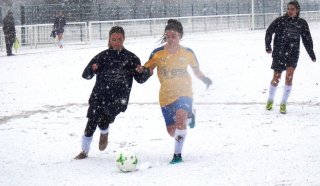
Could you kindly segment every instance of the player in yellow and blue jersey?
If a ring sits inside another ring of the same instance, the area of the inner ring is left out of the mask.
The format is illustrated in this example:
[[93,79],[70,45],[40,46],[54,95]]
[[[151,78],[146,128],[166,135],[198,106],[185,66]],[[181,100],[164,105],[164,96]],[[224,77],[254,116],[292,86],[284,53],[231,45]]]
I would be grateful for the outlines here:
[[183,35],[183,29],[182,25],[178,20],[170,19],[167,23],[162,40],[165,44],[152,52],[149,59],[144,66],[140,68],[141,72],[145,68],[149,68],[152,74],[155,68],[157,68],[157,73],[161,86],[159,96],[159,101],[169,135],[175,138],[175,142],[174,155],[171,164],[182,162],[181,152],[185,138],[187,134],[187,124],[188,116],[194,116],[192,106],[193,102],[192,81],[191,77],[187,70],[188,66],[190,66],[196,76],[206,84],[207,88],[212,84],[211,79],[205,76],[200,70],[198,61],[193,51],[190,49],[180,45],[179,42]]

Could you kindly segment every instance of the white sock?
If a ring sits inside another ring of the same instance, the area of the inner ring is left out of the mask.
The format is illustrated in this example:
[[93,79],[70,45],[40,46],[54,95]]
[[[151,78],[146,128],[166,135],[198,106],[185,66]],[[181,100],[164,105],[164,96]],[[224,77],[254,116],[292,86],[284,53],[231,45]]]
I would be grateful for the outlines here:
[[59,40],[58,45],[59,43],[59,47],[61,45],[62,47],[63,43],[63,40],[61,40],[63,39]]
[[187,134],[187,130],[186,129],[182,130],[176,129],[175,134],[175,144],[174,153],[177,154],[181,154],[184,142]]
[[272,85],[271,83],[269,89],[269,94],[268,101],[269,101],[273,102],[276,90],[277,90],[277,87]]
[[86,137],[84,134],[82,137],[82,141],[81,145],[82,151],[86,152],[87,153],[89,152],[91,143],[93,138],[93,136],[89,137]]
[[281,104],[286,104],[289,96],[291,92],[292,88],[292,86],[285,85],[283,94]]
[[104,130],[100,129],[101,134],[107,134],[109,131],[109,126],[108,128]]

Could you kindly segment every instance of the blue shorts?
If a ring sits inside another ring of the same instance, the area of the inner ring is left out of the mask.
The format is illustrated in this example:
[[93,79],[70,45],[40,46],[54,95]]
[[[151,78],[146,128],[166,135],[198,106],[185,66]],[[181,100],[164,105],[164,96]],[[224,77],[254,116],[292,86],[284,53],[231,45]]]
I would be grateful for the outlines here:
[[162,113],[165,120],[165,122],[167,126],[175,124],[175,119],[176,111],[180,109],[182,109],[188,112],[188,115],[191,115],[192,113],[192,107],[193,99],[189,97],[180,97],[179,99],[172,103],[163,107],[161,107]]

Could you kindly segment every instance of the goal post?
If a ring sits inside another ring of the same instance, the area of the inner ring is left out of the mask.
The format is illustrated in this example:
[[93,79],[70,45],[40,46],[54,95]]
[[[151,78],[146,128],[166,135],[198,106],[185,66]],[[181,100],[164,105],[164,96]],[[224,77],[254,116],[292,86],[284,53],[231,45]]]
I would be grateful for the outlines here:
[[[58,42],[57,41],[57,37],[55,38],[50,37],[50,35],[53,29],[53,24],[38,24],[34,25],[22,25],[16,26],[16,36],[19,40],[21,44],[21,46],[30,46],[30,48],[36,48],[41,45],[45,45],[43,46],[49,45],[53,45]],[[87,33],[87,23],[85,22],[68,22],[64,28],[63,39],[64,42],[68,44],[74,45],[75,44],[87,44],[88,40]]]

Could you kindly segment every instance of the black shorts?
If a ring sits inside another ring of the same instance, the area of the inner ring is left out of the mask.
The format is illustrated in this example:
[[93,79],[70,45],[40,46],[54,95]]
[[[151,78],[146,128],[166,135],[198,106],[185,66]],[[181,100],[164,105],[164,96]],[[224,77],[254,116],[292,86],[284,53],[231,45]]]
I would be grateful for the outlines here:
[[284,59],[273,58],[272,65],[271,64],[271,69],[272,69],[277,72],[278,72],[282,73],[281,72],[286,70],[288,68],[286,67],[291,67],[296,68],[297,66],[297,61],[294,60]]
[[57,35],[62,34],[63,34],[64,30],[63,28],[59,28],[61,29],[56,29],[56,33]]

